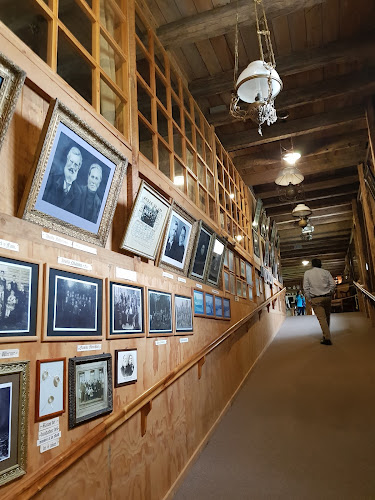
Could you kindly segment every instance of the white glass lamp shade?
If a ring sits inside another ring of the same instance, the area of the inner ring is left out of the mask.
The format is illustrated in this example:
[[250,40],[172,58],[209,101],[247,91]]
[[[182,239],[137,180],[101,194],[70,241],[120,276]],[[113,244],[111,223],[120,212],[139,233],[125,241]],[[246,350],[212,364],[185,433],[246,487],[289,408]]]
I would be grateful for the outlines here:
[[304,179],[304,177],[298,169],[294,168],[285,168],[276,179],[275,182],[277,185],[284,186],[288,186],[289,184],[296,185],[300,184]]
[[257,60],[252,62],[243,70],[238,79],[236,85],[237,94],[242,101],[249,103],[259,102],[263,103],[267,101],[269,92],[268,79],[271,71],[272,98],[275,99],[282,89],[282,82],[278,74],[275,69],[271,67],[261,60]]
[[299,204],[293,209],[292,214],[293,216],[298,217],[302,217],[310,215],[312,213],[311,209],[307,206],[305,204],[301,203],[302,204]]

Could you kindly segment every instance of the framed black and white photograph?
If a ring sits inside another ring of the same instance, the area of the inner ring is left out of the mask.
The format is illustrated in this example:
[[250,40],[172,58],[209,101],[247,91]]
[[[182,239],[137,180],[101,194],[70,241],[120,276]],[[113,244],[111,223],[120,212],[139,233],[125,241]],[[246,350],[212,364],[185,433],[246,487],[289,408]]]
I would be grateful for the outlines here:
[[207,293],[205,293],[205,311],[206,317],[215,317],[214,301],[214,297],[213,294]]
[[145,332],[144,325],[144,291],[143,287],[115,282],[109,282],[109,289],[110,321],[109,338],[114,337],[118,338],[135,337],[139,337],[144,336]]
[[80,424],[111,412],[113,408],[112,367],[112,358],[111,354],[98,354],[100,355],[87,356],[70,358],[68,372],[69,396],[69,430]]
[[47,323],[44,335],[44,340],[65,340],[73,337],[79,339],[97,339],[102,337],[102,317],[103,285],[102,280],[91,276],[78,274],[52,268],[50,268],[48,275],[48,293],[46,294],[47,306]]
[[192,255],[189,277],[197,280],[204,281],[207,269],[208,263],[207,257],[210,251],[213,238],[213,232],[200,220],[197,232],[196,240]]
[[204,316],[205,314],[204,297],[204,293],[203,291],[194,289],[193,291],[194,307],[194,315],[197,316]]
[[35,421],[37,422],[59,416],[65,412],[65,372],[66,358],[57,358],[53,359],[37,360],[36,381]]
[[216,296],[214,298],[215,318],[221,319],[222,317],[223,319],[223,302],[222,297]]
[[170,217],[167,226],[158,265],[163,268],[170,270],[179,271],[186,275],[189,267],[196,229],[194,219],[175,203],[171,208]]
[[259,237],[258,232],[253,229],[252,233],[253,235],[253,247],[254,255],[259,258],[260,258],[260,252]]
[[266,211],[263,209],[260,220],[260,232],[261,236],[265,239],[267,234],[266,232],[267,224],[267,218]]
[[230,299],[228,298],[223,298],[223,317],[226,319],[230,319],[231,317]]
[[253,275],[252,266],[250,263],[246,262],[246,280],[247,284],[252,286],[253,282]]
[[125,234],[121,244],[121,248],[150,259],[155,260],[161,241],[170,210],[170,205],[166,199],[142,180],[127,226]]
[[53,229],[94,244],[105,246],[127,166],[127,159],[96,132],[58,100],[53,100],[50,105],[38,150],[30,190],[26,189],[24,199],[20,209],[20,214],[24,219],[48,228]]
[[242,281],[240,279],[236,278],[236,293],[238,297],[241,297],[242,295]]
[[115,387],[119,387],[137,382],[137,349],[122,349],[120,350],[115,350]]
[[10,123],[20,94],[27,74],[20,68],[7,58],[4,54],[0,52],[0,151],[2,146]]
[[21,261],[0,256],[0,343],[4,342],[24,340],[37,340],[37,316],[39,281],[39,263]]
[[29,361],[0,362],[0,487],[5,484],[25,474],[27,462],[27,439],[29,395]]
[[206,281],[212,285],[217,286],[220,281],[221,271],[222,271],[224,254],[225,249],[226,245],[224,240],[217,235],[215,235],[211,253],[210,258]]
[[172,297],[171,293],[148,289],[148,314],[149,318],[148,325],[148,334],[154,336],[161,335],[172,334],[173,330],[172,321]]
[[175,294],[174,298],[175,318],[175,327],[176,333],[184,333],[193,332],[193,323],[192,302],[192,298]]
[[258,230],[260,223],[261,215],[263,204],[261,198],[258,198],[256,202],[256,204],[253,222],[252,225],[254,230],[258,231]]

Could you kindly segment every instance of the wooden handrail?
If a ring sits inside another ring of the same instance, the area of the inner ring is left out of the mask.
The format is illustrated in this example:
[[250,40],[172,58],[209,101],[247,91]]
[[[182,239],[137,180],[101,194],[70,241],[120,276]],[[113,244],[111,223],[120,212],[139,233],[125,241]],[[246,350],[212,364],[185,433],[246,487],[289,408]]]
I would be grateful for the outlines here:
[[373,301],[375,301],[375,296],[368,291],[361,285],[357,282],[353,281],[353,283],[361,292],[367,296]]
[[283,288],[229,328],[222,334],[168,374],[128,404],[108,417],[79,440],[75,442],[63,453],[46,464],[17,485],[1,498],[4,500],[19,499],[28,499],[41,490],[60,474],[135,414],[146,407],[146,415],[150,408],[152,400],[216,348],[249,321],[252,317],[277,299],[286,289]]

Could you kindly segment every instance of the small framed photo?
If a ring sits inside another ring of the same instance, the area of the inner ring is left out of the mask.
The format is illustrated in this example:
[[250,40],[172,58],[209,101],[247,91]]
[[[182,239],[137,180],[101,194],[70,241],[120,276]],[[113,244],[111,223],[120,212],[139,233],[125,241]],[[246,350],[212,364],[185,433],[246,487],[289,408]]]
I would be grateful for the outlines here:
[[168,201],[146,183],[143,180],[138,192],[121,246],[121,248],[155,261],[170,210],[170,205]]
[[199,280],[204,281],[207,270],[208,265],[208,261],[207,256],[210,254],[211,246],[213,239],[213,232],[200,220],[197,232],[196,240],[192,255],[190,272],[189,275],[190,278]]
[[238,297],[242,297],[242,284],[241,280],[237,278],[236,280],[237,286],[237,295]]
[[194,289],[193,291],[194,307],[194,316],[203,316],[205,315],[204,296],[205,295],[203,291]]
[[56,230],[87,242],[105,246],[127,166],[127,159],[81,119],[56,99],[51,101],[36,157],[33,176],[30,180],[20,208],[20,214],[24,219],[50,229]]
[[39,263],[21,261],[0,256],[0,342],[10,342],[24,340],[37,340],[37,318],[38,296],[39,282],[41,277],[39,275]]
[[148,289],[148,313],[149,317],[148,334],[155,336],[168,334],[172,334],[173,330],[172,323],[172,297],[171,293]]
[[55,359],[37,360],[36,385],[35,420],[37,422],[56,417],[65,412],[65,372],[66,358],[57,358]]
[[223,298],[223,317],[226,319],[230,319],[231,317],[230,299],[228,298]]
[[175,294],[174,298],[175,318],[175,327],[176,333],[184,333],[193,332],[193,325],[192,302],[192,298]]
[[252,285],[253,283],[253,278],[252,265],[247,262],[246,263],[246,281],[248,285]]
[[214,318],[215,316],[214,301],[214,297],[213,295],[209,293],[205,293],[205,311],[206,317],[210,317]]
[[217,235],[215,235],[212,249],[210,257],[210,261],[208,269],[207,277],[206,281],[212,285],[217,286],[220,281],[220,278],[223,265],[225,247],[226,247],[225,241]]
[[4,54],[0,53],[0,151],[4,141],[10,122],[14,113],[15,108],[25,80],[26,73],[7,58]]
[[0,363],[0,487],[5,484],[25,474],[26,473],[27,455],[28,406],[29,382],[29,361],[13,361],[8,363],[4,362]]
[[178,205],[174,204],[171,210],[159,261],[159,266],[163,268],[175,271],[179,271],[184,274],[187,274],[191,256],[195,233],[195,220],[181,208]]
[[109,413],[113,410],[112,368],[112,358],[111,354],[98,354],[100,355],[87,356],[70,358],[68,372],[69,396],[69,430],[83,423]]
[[115,387],[119,387],[137,382],[137,349],[123,349],[121,350],[115,350]]
[[258,232],[253,229],[253,247],[254,255],[259,258],[260,258],[260,252],[259,237]]
[[44,340],[91,339],[97,339],[102,337],[102,318],[103,284],[101,279],[52,268],[50,268],[48,274],[48,291],[46,294],[47,323],[44,335]]
[[110,321],[109,338],[114,337],[118,338],[137,337],[144,336],[145,332],[144,327],[144,291],[143,287],[115,282],[109,282],[109,300],[110,308],[109,315]]
[[220,319],[223,318],[223,302],[222,297],[216,296],[214,298],[215,315],[215,319],[216,318]]

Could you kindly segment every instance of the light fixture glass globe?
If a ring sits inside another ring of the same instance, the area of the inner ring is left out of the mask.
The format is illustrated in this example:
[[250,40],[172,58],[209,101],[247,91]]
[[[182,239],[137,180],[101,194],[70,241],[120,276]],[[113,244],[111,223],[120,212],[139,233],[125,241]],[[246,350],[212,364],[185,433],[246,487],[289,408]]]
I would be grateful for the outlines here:
[[261,60],[257,60],[250,63],[242,72],[239,76],[236,85],[237,94],[242,101],[249,103],[259,102],[263,103],[267,101],[269,97],[269,86],[268,79],[271,78],[272,99],[275,99],[282,89],[282,82],[278,74],[274,68]]
[[293,209],[292,214],[293,216],[298,217],[302,217],[310,215],[312,212],[310,208],[304,204],[303,203],[300,203]]
[[284,161],[286,161],[289,165],[293,165],[295,164],[297,160],[301,158],[301,154],[298,152],[289,152],[284,154],[283,155],[282,157]]
[[296,185],[300,184],[304,179],[304,177],[302,173],[296,168],[290,167],[283,169],[279,176],[276,178],[275,182],[277,185],[284,186],[288,186],[289,184]]

